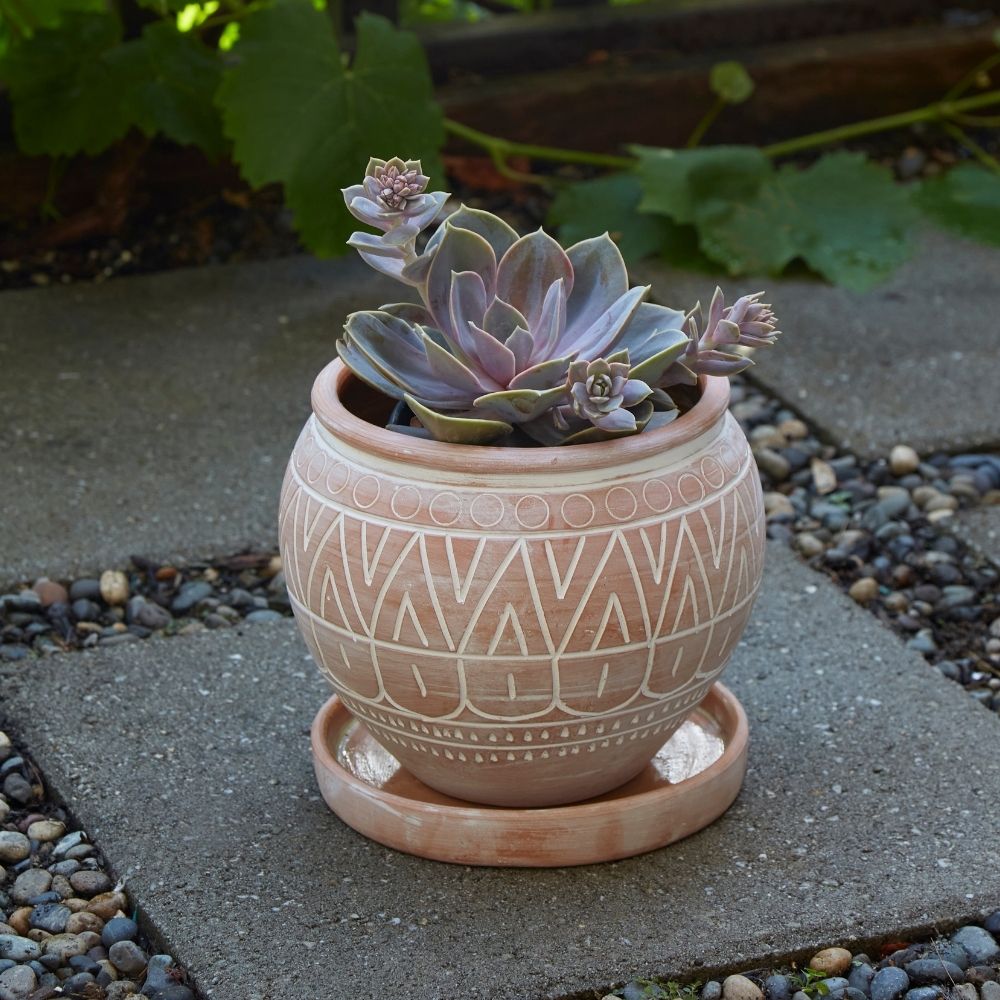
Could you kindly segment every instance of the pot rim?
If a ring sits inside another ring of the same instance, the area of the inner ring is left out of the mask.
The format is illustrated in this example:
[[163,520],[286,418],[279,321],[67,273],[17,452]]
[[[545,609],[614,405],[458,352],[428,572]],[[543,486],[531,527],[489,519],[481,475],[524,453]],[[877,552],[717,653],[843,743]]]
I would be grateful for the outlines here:
[[719,376],[699,376],[701,396],[693,408],[665,427],[614,440],[572,446],[512,447],[455,444],[422,439],[392,431],[368,422],[352,413],[341,401],[341,392],[348,381],[357,378],[340,359],[334,359],[316,376],[311,393],[312,409],[321,425],[335,437],[360,450],[389,460],[431,468],[466,473],[522,475],[526,474],[582,471],[634,462],[677,447],[694,440],[712,428],[727,411],[730,393],[729,380]]

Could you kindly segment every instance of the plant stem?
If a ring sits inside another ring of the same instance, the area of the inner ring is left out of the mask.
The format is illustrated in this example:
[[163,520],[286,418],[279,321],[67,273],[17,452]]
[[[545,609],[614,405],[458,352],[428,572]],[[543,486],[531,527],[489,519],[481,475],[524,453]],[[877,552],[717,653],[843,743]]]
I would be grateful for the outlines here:
[[1000,53],[992,53],[974,67],[952,88],[944,96],[943,101],[952,101],[957,99],[969,89],[977,80],[981,74],[987,74],[991,69],[1000,64]]
[[946,120],[941,123],[944,130],[969,150],[976,159],[985,167],[995,173],[1000,174],[1000,162],[962,129],[951,121]]
[[763,147],[762,151],[769,157],[780,157],[825,145],[879,132],[905,127],[916,123],[946,119],[954,114],[993,105],[1000,104],[1000,90],[993,90],[988,92],[954,101],[940,101],[909,111],[850,124],[794,138]]
[[471,127],[450,119],[445,119],[444,125],[447,131],[480,147],[491,153],[496,153],[503,157],[518,155],[541,160],[568,163],[573,163],[618,169],[627,169],[633,166],[635,161],[631,158],[571,149],[526,144],[485,133]]
[[[853,123],[775,143],[762,148],[763,153],[773,159],[862,136],[904,127],[920,122],[945,121],[963,113],[1000,104],[1000,88],[955,101],[940,101],[909,111]],[[634,158],[586,151],[522,143],[486,133],[451,119],[445,119],[444,124],[448,132],[486,150],[495,163],[505,162],[507,157],[517,155],[550,162],[569,163],[624,170],[632,169],[636,162]],[[694,133],[691,138],[701,139]]]
[[723,97],[719,96],[716,101],[697,124],[690,135],[685,144],[685,148],[694,148],[698,146],[705,134],[728,103]]

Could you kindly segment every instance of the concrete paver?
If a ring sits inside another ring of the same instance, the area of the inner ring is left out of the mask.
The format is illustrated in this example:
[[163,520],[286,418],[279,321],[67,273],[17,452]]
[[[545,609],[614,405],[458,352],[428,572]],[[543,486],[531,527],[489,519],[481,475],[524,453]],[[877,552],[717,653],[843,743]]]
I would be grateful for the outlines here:
[[751,724],[750,768],[741,798],[721,821],[691,839],[650,855],[609,865],[561,870],[468,869],[414,859],[366,841],[333,818],[318,796],[308,756],[308,725],[326,693],[290,622],[207,633],[1,668],[1,713],[105,852],[173,953],[212,1000],[398,996],[444,1000],[477,997],[505,1000],[560,996],[630,977],[752,962],[773,955],[959,919],[997,907],[1000,897],[1000,846],[995,835],[1000,779],[1000,718],[977,705],[818,575],[772,544],[762,597],[727,677],[747,708]]
[[775,349],[761,352],[751,377],[795,407],[839,445],[866,458],[886,456],[895,443],[908,443],[920,452],[973,450],[1000,446],[1000,409],[997,405],[997,387],[1000,383],[1000,343],[995,320],[1000,250],[930,231],[921,235],[915,256],[884,283],[864,294],[833,287],[816,280],[763,277],[748,279],[713,278],[648,262],[634,269],[634,279],[653,284],[653,297],[681,309],[700,299],[706,305],[717,282],[737,295],[766,288],[786,335]]
[[249,544],[274,543],[278,491],[286,458],[308,413],[311,381],[334,354],[334,340],[348,311],[400,298],[393,284],[352,258],[327,263],[296,256],[282,260],[177,271],[120,280],[99,286],[73,286],[4,293],[0,319],[0,585],[44,573],[53,576],[117,566],[132,553],[166,558],[228,552]]
[[994,563],[1000,566],[1000,506],[985,506],[960,512],[956,529],[957,533]]

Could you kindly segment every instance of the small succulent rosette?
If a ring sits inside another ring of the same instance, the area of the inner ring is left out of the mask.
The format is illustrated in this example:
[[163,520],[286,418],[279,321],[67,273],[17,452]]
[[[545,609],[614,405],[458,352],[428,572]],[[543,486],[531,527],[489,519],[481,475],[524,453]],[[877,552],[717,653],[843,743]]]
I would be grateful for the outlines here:
[[336,347],[343,362],[361,379],[392,398],[405,400],[421,425],[419,433],[442,441],[470,444],[499,443],[558,445],[613,438],[641,432],[659,411],[658,427],[679,412],[670,388],[696,384],[699,374],[732,375],[753,363],[736,349],[771,345],[778,335],[774,314],[756,295],[745,296],[728,308],[717,289],[706,315],[697,306],[686,313],[646,301],[649,286],[630,287],[623,257],[607,233],[564,248],[541,229],[522,237],[496,215],[463,206],[450,215],[418,250],[419,235],[442,215],[448,194],[428,191],[420,161],[387,160],[372,159],[362,183],[343,190],[347,206],[356,218],[382,231],[382,235],[355,233],[348,241],[371,266],[413,288],[420,301],[395,303],[351,314]]

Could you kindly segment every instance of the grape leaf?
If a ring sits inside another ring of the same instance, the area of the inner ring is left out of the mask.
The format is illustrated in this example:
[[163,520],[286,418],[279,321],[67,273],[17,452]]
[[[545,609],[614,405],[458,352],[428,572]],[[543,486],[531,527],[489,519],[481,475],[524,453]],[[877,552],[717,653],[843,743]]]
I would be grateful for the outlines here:
[[103,12],[106,8],[106,0],[0,0],[0,23],[9,26],[14,34],[30,38],[36,31],[57,28],[62,22],[64,15],[76,12]]
[[741,201],[709,199],[699,207],[696,220],[703,250],[734,274],[762,271],[777,273],[793,259],[800,258],[831,282],[861,292],[882,280],[910,255],[908,232],[915,218],[908,190],[895,183],[887,170],[867,162],[862,154],[839,152],[827,155],[805,170],[788,165],[763,182],[753,198]]
[[254,11],[241,22],[241,39],[233,51],[238,63],[226,72],[217,95],[226,134],[233,140],[235,157],[248,181],[255,186],[281,181],[303,240],[321,256],[344,252],[344,241],[355,227],[338,189],[360,181],[370,156],[422,158],[425,172],[440,180],[442,173],[438,152],[444,140],[441,110],[433,99],[431,80],[421,45],[413,34],[396,29],[384,18],[364,13],[357,19],[357,51],[352,66],[344,67],[329,15],[317,11],[309,0],[288,0]]
[[977,164],[960,164],[943,175],[925,181],[917,192],[916,204],[937,223],[962,235],[995,245],[1000,245],[1000,176]]
[[32,38],[11,43],[0,64],[0,77],[8,86],[13,109],[14,131],[20,151],[32,155],[70,155],[80,152],[96,155],[124,135],[130,124],[129,114],[122,103],[118,78],[104,55],[121,41],[121,26],[117,16],[109,12],[65,14],[60,28],[36,31]]
[[800,236],[800,254],[810,266],[832,282],[853,290],[866,290],[884,279],[909,257],[911,251],[910,234],[915,217],[910,191],[895,181],[889,170],[871,163],[860,153],[836,152],[824,156],[808,169],[783,168],[780,175],[788,198],[798,206],[797,218],[793,224]]
[[547,224],[559,226],[560,239],[566,246],[608,231],[628,262],[635,261],[656,253],[663,245],[668,220],[636,211],[643,192],[638,178],[631,174],[620,173],[578,183],[561,190],[556,197],[548,215]]
[[790,220],[797,218],[798,208],[789,198],[779,175],[766,179],[753,197],[743,200],[731,201],[711,199],[697,207],[697,225],[700,247],[708,257],[724,266],[731,275],[766,273],[777,274],[800,253],[799,240]]
[[658,256],[678,266],[702,269],[709,263],[698,247],[697,233],[691,226],[678,224],[665,217],[641,213],[637,209],[643,192],[639,180],[634,174],[620,173],[575,184],[560,191],[553,203],[547,219],[547,224],[559,226],[560,240],[567,246],[607,231],[619,247],[627,262],[633,263],[650,256]]
[[644,191],[638,211],[665,215],[679,223],[696,223],[698,205],[709,198],[731,201],[747,200],[753,197],[762,183],[772,172],[771,162],[758,148],[746,146],[717,146],[700,149],[673,150],[633,145],[631,152],[638,158],[637,173]]
[[196,145],[213,157],[221,155],[226,147],[218,114],[212,102],[221,79],[222,67],[218,54],[204,45],[194,33],[180,33],[168,20],[146,25],[140,38],[128,42],[109,53],[107,59],[121,77],[123,99],[132,119],[148,135],[162,133],[179,143]]

